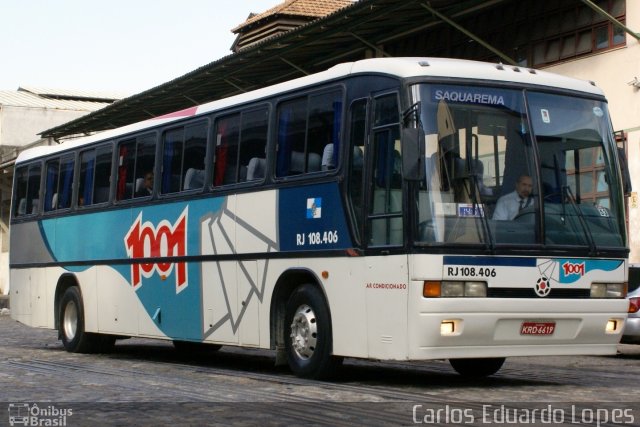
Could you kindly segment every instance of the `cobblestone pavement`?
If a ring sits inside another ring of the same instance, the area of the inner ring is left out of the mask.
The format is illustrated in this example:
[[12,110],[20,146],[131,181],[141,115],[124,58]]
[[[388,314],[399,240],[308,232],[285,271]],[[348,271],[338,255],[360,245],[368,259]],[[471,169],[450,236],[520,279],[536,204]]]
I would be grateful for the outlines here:
[[0,409],[4,404],[6,412],[0,412],[0,426],[9,425],[13,415],[14,425],[274,425],[411,425],[416,424],[461,425],[640,425],[640,346],[620,345],[617,357],[537,357],[508,359],[501,371],[492,377],[481,380],[466,379],[457,375],[446,361],[420,362],[374,362],[347,360],[335,382],[320,382],[295,378],[286,368],[274,367],[274,354],[268,351],[242,350],[225,347],[220,351],[182,357],[166,342],[142,339],[119,340],[113,353],[100,355],[71,354],[64,351],[55,331],[30,328],[16,322],[6,315],[0,315]]

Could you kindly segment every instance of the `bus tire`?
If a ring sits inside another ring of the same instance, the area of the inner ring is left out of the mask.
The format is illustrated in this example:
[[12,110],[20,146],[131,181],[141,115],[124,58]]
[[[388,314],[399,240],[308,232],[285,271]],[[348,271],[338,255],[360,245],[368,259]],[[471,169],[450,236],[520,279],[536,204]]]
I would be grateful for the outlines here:
[[470,358],[468,359],[449,359],[449,362],[456,372],[463,376],[471,378],[480,378],[489,376],[499,371],[505,361],[505,358]]
[[342,359],[332,355],[332,332],[329,312],[323,295],[318,288],[310,284],[304,284],[295,289],[286,304],[285,317],[285,347],[288,364],[293,373],[300,377],[316,379],[325,379],[334,374]]
[[115,336],[86,333],[84,325],[84,309],[81,295],[78,286],[72,286],[66,289],[60,301],[59,314],[59,334],[64,347],[68,352],[77,353],[99,353],[111,351],[115,342]]

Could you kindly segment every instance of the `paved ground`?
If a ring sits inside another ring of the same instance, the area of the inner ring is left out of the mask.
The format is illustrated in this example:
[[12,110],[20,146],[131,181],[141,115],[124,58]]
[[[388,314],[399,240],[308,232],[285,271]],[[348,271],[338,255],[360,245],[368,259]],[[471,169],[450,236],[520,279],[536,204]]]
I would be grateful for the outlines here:
[[[609,357],[555,357],[510,359],[496,376],[482,380],[469,380],[456,375],[445,360],[422,363],[382,363],[347,360],[337,380],[330,383],[305,380],[292,376],[287,369],[274,367],[273,352],[225,348],[215,353],[181,356],[168,343],[142,339],[121,340],[113,353],[105,355],[81,355],[64,352],[55,331],[27,328],[4,315],[0,317],[0,410],[4,404],[8,412],[0,412],[0,426],[9,424],[9,415],[28,413],[38,425],[155,425],[405,425],[424,424],[453,425],[640,425],[640,346],[620,346],[620,354]],[[559,423],[540,422],[545,410]],[[519,417],[513,424],[510,415]]]

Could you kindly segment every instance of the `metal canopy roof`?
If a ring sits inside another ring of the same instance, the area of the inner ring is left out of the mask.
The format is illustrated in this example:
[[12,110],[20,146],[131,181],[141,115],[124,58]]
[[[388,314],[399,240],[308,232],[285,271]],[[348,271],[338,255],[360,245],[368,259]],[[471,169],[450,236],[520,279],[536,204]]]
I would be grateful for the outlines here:
[[283,81],[324,70],[335,64],[363,58],[367,50],[374,51],[377,56],[390,56],[379,47],[414,33],[444,23],[433,11],[450,18],[456,18],[509,0],[361,0],[352,5],[288,32],[265,40],[238,52],[222,58],[166,83],[138,94],[116,102],[102,109],[41,133],[44,138],[51,137],[57,140],[122,126]]

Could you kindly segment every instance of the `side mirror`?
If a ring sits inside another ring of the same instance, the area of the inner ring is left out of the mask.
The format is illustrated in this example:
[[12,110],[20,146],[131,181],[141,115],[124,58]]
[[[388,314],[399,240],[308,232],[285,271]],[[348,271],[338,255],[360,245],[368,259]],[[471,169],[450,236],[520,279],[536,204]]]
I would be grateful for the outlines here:
[[617,147],[618,162],[620,166],[623,185],[623,191],[625,196],[628,196],[632,191],[632,187],[627,158],[623,147]]
[[425,172],[424,157],[425,150],[424,143],[425,137],[423,128],[402,128],[402,173],[404,178],[408,181],[420,181],[424,179]]
[[403,176],[405,180],[414,181],[419,181],[425,179],[425,134],[423,129],[419,127],[417,128],[403,128],[402,133],[402,158]]

